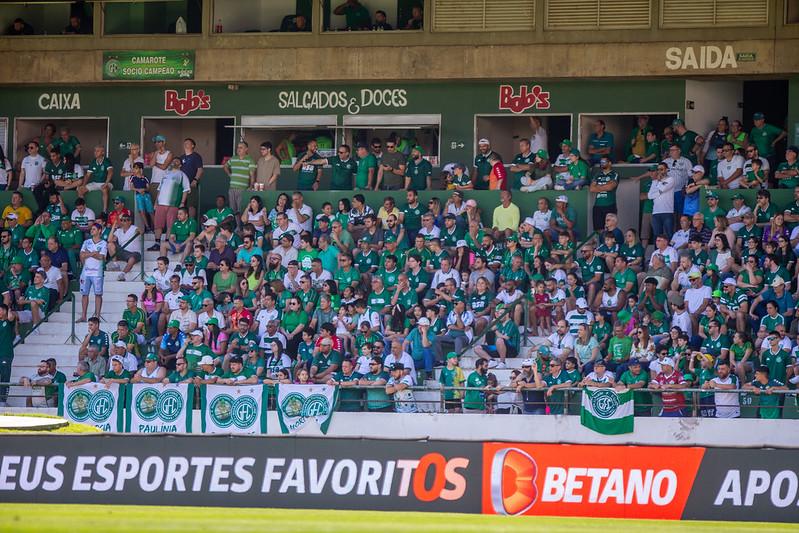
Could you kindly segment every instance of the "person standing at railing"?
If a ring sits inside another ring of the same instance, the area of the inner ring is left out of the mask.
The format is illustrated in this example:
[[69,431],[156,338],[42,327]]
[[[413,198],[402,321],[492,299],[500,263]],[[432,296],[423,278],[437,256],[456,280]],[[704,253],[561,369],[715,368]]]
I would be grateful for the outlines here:
[[743,387],[759,397],[759,405],[758,414],[759,418],[768,419],[777,419],[781,418],[781,406],[785,397],[773,392],[788,390],[784,383],[771,377],[769,366],[761,366],[756,369],[754,380]]
[[663,407],[658,416],[663,417],[682,417],[686,416],[685,409],[685,395],[681,392],[669,392],[667,391],[686,389],[689,385],[684,378],[683,374],[675,369],[675,363],[672,358],[666,357],[660,363],[661,371],[650,383],[651,390],[659,390],[663,391],[661,395]]
[[[16,315],[4,304],[0,304],[0,383],[8,383],[11,378],[11,372],[14,356],[14,344]],[[7,404],[8,387],[0,386],[0,407],[5,407]]]
[[390,368],[390,377],[386,383],[385,392],[387,395],[391,395],[394,403],[394,408],[397,413],[414,413],[418,410],[412,389],[413,381],[411,376],[405,373],[405,368],[402,362],[394,362]]
[[720,391],[740,389],[740,383],[736,375],[731,373],[731,367],[729,361],[719,360],[716,369],[717,374],[709,380],[704,382],[700,387],[704,389],[714,390],[715,418],[738,418],[740,415],[739,393],[719,392]]

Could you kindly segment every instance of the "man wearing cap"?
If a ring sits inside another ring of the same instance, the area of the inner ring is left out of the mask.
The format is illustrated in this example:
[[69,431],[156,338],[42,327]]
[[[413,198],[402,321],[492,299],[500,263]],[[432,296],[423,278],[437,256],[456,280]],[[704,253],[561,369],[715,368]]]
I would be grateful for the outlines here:
[[521,179],[521,186],[520,190],[523,192],[532,192],[549,189],[553,187],[552,172],[552,166],[549,160],[549,155],[547,151],[543,149],[539,149],[534,155],[534,162],[530,165],[530,169]]
[[687,415],[684,410],[685,408],[685,394],[681,392],[670,392],[673,391],[679,391],[689,386],[682,373],[676,370],[675,362],[671,357],[667,357],[660,361],[661,371],[650,381],[649,388],[653,390],[664,391],[661,393],[662,409],[658,416],[663,417],[682,417]]
[[138,370],[131,380],[131,383],[161,383],[166,377],[166,368],[158,365],[158,358],[155,353],[149,353],[145,358],[144,367]]
[[216,384],[224,374],[223,370],[215,365],[213,357],[208,355],[204,355],[197,361],[199,369],[194,369],[189,361],[181,357],[179,359],[186,360],[187,369],[194,374],[193,381],[195,385],[210,384]]
[[698,323],[706,308],[712,300],[712,288],[702,283],[702,275],[697,271],[692,271],[687,275],[691,286],[685,291],[684,298],[688,311],[691,317],[693,331],[698,331]]
[[233,355],[229,361],[229,369],[217,382],[218,384],[225,385],[241,385],[258,384],[258,377],[253,371],[244,365],[242,357],[238,355]]
[[117,355],[111,357],[109,370],[106,373],[100,380],[101,383],[108,384],[114,383],[121,384],[126,384],[130,382],[130,372],[123,367],[123,358]]
[[730,327],[734,323],[734,330],[742,332],[746,330],[746,318],[748,314],[749,305],[749,301],[744,291],[738,288],[735,278],[730,277],[723,280],[722,285],[723,292],[719,302],[719,310],[725,319],[725,323]]
[[636,357],[629,360],[627,369],[616,382],[615,389],[620,392],[626,390],[633,390],[634,412],[634,416],[644,416],[649,417],[652,413],[652,400],[651,393],[646,391],[649,385],[650,377],[648,372],[643,371],[641,363]]
[[392,396],[395,411],[399,413],[414,413],[418,411],[412,390],[413,382],[411,376],[405,372],[405,368],[402,362],[394,362],[390,367],[390,376],[385,387],[385,393]]
[[104,264],[108,250],[106,241],[101,238],[102,228],[99,224],[92,224],[90,231],[91,237],[83,242],[80,252],[80,259],[83,266],[80,276],[80,290],[82,297],[82,312],[77,322],[85,322],[87,318],[89,299],[89,294],[94,292],[95,300],[94,316],[101,316],[103,297]]
[[431,175],[432,177],[432,166],[430,162],[422,157],[424,153],[423,149],[419,146],[414,146],[411,151],[409,161],[408,159],[405,174],[405,181],[404,188],[407,190],[413,189],[419,191],[427,190],[432,188]]
[[[141,232],[136,226],[132,224],[132,217],[130,213],[123,213],[112,226],[108,244],[108,249],[109,257],[115,260],[112,264],[118,269],[116,261],[121,261],[126,262],[123,270],[118,277],[118,281],[125,281],[127,272],[128,274],[136,264],[141,261]],[[122,200],[121,197],[117,197],[113,200],[115,204]]]
[[[747,213],[751,213],[751,208],[745,204],[745,200],[742,194],[736,193],[731,197],[733,205],[731,209],[727,211],[726,216],[729,226],[737,234],[745,226],[744,217]],[[788,219],[788,210],[786,207],[786,222],[790,222]],[[738,245],[738,250],[741,251],[740,242]]]
[[516,388],[516,392],[522,395],[522,410],[523,414],[538,414],[543,415],[546,411],[546,399],[545,392],[542,390],[538,367],[540,362],[529,358],[522,361],[521,366],[521,372],[515,379],[511,381],[510,386]]
[[184,344],[180,351],[178,352],[177,357],[185,357],[190,370],[199,371],[200,361],[203,357],[207,356],[211,358],[212,364],[215,357],[214,353],[208,346],[203,343],[203,331],[196,329],[190,332],[190,342]]
[[474,168],[471,174],[473,178],[474,188],[478,190],[483,190],[488,189],[489,178],[492,168],[490,158],[493,153],[489,140],[485,138],[481,138],[478,142],[478,152],[474,161]]
[[613,157],[614,147],[614,138],[612,134],[606,131],[606,125],[603,120],[597,119],[593,124],[593,132],[589,138],[587,152],[589,155],[589,162],[592,166],[598,163],[603,156],[609,159]]
[[555,208],[550,219],[550,223],[551,229],[549,233],[549,237],[550,241],[556,241],[559,232],[567,232],[572,240],[574,240],[575,232],[574,233],[577,217],[577,213],[575,209],[569,205],[569,198],[565,195],[561,195],[555,198]]
[[171,151],[166,148],[165,144],[166,140],[165,136],[161,134],[157,134],[152,139],[155,149],[148,158],[152,166],[152,175],[150,185],[151,196],[155,197],[163,177],[169,168],[173,158]]
[[135,355],[128,350],[129,346],[125,340],[116,340],[112,347],[112,354],[113,352],[112,360],[116,357],[121,358],[124,369],[132,374],[136,372],[139,366],[138,360]]
[[179,308],[171,313],[169,317],[169,321],[177,321],[180,325],[180,331],[188,333],[196,329],[198,320],[195,312],[190,307],[191,297],[184,295],[179,298]]
[[[705,175],[705,169],[702,165],[696,164],[691,170],[690,178],[684,188],[684,200],[682,214],[691,216],[700,210],[700,191],[704,188],[711,184],[710,177]],[[713,176],[715,183],[715,176]]]
[[175,362],[177,355],[186,344],[186,335],[180,329],[180,323],[176,320],[170,320],[167,324],[167,328],[165,333],[161,338],[158,350],[158,357],[160,364],[168,369],[175,368]]
[[558,155],[551,169],[558,174],[553,177],[556,184],[563,184],[570,176],[568,166],[570,163],[570,157],[573,146],[571,139],[565,139],[560,143],[561,153]]
[[515,156],[511,163],[509,170],[513,176],[511,185],[511,189],[516,190],[520,189],[523,185],[522,181],[526,174],[533,171],[533,164],[537,155],[530,150],[530,141],[522,137],[519,142],[520,153]]
[[590,327],[594,320],[594,316],[592,312],[588,310],[589,305],[586,299],[581,297],[576,299],[576,308],[567,313],[565,319],[569,326],[569,333],[573,336],[577,336],[580,324],[584,324]]
[[550,414],[556,415],[565,414],[566,408],[565,394],[561,390],[577,385],[572,379],[563,369],[563,362],[558,359],[554,358],[549,361],[549,373],[542,378],[539,372],[534,372],[534,379],[536,387],[541,388],[546,388],[545,396],[549,407]]
[[755,112],[753,115],[753,127],[749,134],[749,139],[751,143],[755,145],[760,155],[768,159],[772,167],[776,162],[776,145],[783,139],[787,138],[787,131],[779,127],[766,123],[765,116],[762,112]]
[[592,214],[594,231],[601,231],[605,226],[605,220],[607,213],[617,213],[616,200],[616,192],[619,182],[619,177],[615,170],[612,170],[612,164],[609,157],[603,157],[598,160],[600,168],[598,173],[591,178],[589,189],[591,193],[595,194],[594,203]]

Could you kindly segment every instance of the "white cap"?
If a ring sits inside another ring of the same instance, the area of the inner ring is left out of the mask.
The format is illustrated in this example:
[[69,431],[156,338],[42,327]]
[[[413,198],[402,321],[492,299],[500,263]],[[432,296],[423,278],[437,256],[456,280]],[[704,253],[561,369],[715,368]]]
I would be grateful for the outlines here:
[[117,355],[115,355],[111,357],[111,362],[116,361],[122,364],[124,361],[122,357]]
[[529,359],[524,359],[521,363],[521,365],[522,367],[527,366],[533,366],[533,360],[528,358]]
[[693,165],[692,172],[700,172],[704,174],[705,173],[705,169],[702,165],[698,165],[698,164],[694,166]]
[[526,217],[523,222],[523,223],[528,225],[533,226],[535,225],[535,222],[533,218],[531,217]]
[[333,342],[331,338],[327,337],[320,340],[320,345],[333,345]]
[[216,226],[218,225],[218,221],[214,218],[209,218],[211,219],[206,220],[203,225],[206,226]]
[[12,213],[8,213],[5,218],[10,219],[18,219],[18,217],[16,213],[10,212]]
[[467,243],[466,241],[461,239],[462,240],[458,240],[456,244],[456,247],[468,247]]
[[126,348],[127,346],[127,345],[124,341],[120,340],[119,340],[115,342],[114,346],[117,347],[121,347]]
[[487,138],[482,138],[478,141],[478,145],[484,145],[482,144],[489,145],[491,144]]
[[586,309],[588,308],[588,304],[585,298],[578,298],[576,301],[576,307],[579,308]]
[[662,365],[668,365],[672,367],[675,367],[675,364],[673,358],[669,357],[665,357],[660,363]]
[[202,337],[203,333],[201,330],[197,329],[195,329],[189,334],[192,336],[198,335]]
[[564,195],[561,195],[557,197],[555,201],[557,202],[561,202],[568,203],[568,197]]
[[470,199],[465,202],[468,207],[476,207],[477,205],[477,204],[476,200],[472,199]]
[[214,361],[212,357],[208,355],[205,355],[200,359],[199,364],[202,365],[213,365]]
[[734,278],[725,278],[723,282],[721,282],[725,285],[732,285],[734,286],[738,284]]
[[429,321],[426,317],[423,317],[419,319],[417,323],[420,326],[430,326],[430,322]]

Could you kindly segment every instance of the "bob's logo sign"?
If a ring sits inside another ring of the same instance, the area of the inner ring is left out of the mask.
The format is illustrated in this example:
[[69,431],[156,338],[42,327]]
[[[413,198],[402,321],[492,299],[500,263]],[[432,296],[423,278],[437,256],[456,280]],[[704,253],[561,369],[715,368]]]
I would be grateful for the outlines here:
[[194,111],[199,110],[211,110],[211,96],[206,94],[204,90],[200,89],[196,93],[191,89],[187,89],[182,98],[178,95],[178,91],[174,90],[165,90],[164,94],[165,98],[164,111],[172,111],[181,116],[185,116]]
[[524,85],[518,87],[518,94],[516,94],[513,86],[507,85],[501,85],[499,88],[499,110],[507,110],[517,114],[525,111],[529,109],[550,109],[550,91],[544,91],[540,85],[534,85],[529,87]]

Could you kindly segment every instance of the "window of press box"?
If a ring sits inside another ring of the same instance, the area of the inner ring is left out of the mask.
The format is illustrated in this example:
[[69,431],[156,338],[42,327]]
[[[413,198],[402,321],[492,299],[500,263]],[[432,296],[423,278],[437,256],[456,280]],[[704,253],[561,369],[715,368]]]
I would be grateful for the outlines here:
[[786,24],[799,24],[799,1],[793,0],[789,0],[785,2],[786,6],[785,21]]
[[103,2],[104,18],[104,34],[109,35],[132,34],[199,34],[202,30],[202,0],[170,0],[166,1]]
[[166,148],[174,154],[183,154],[183,141],[187,138],[193,139],[196,144],[195,150],[203,159],[204,166],[218,166],[223,164],[227,159],[233,155],[235,148],[235,132],[232,127],[235,123],[235,119],[230,117],[175,118],[142,117],[142,151],[145,155],[145,162],[148,167],[151,163],[146,156],[154,151],[155,147],[152,139],[157,135],[163,135],[166,139]]
[[[475,132],[474,145],[467,153],[476,153],[479,139],[488,139],[493,150],[499,154],[505,164],[509,165],[519,151],[519,141],[524,138],[530,139],[534,137],[533,128],[543,128],[547,139],[546,148],[552,161],[560,152],[559,146],[562,139],[572,139],[572,117],[569,113],[564,115],[522,114],[516,115],[476,115],[475,120]],[[468,167],[473,161],[463,161]]]
[[312,0],[215,0],[213,7],[213,33],[250,33],[273,32],[295,33],[311,32],[311,24]]
[[85,165],[92,159],[94,146],[100,145],[106,147],[106,152],[109,153],[108,144],[109,121],[107,117],[99,117],[83,118],[79,117],[23,118],[17,117],[14,122],[14,137],[13,158],[7,153],[10,159],[16,164],[26,155],[25,147],[32,139],[40,143],[40,152],[45,158],[47,154],[47,146],[62,135],[66,138],[74,137],[80,145],[80,151],[75,161]]
[[[676,113],[654,113],[642,112],[640,113],[606,114],[581,114],[579,118],[579,148],[584,159],[591,160],[588,152],[589,142],[599,120],[604,121],[605,125],[605,131],[613,135],[614,148],[611,154],[611,160],[615,163],[639,163],[639,158],[634,156],[633,151],[641,151],[646,156],[645,146],[639,143],[635,150],[632,149],[632,133],[638,126],[638,117],[644,115],[648,117],[647,124],[655,132],[659,145],[664,139],[664,130],[672,125],[673,120],[680,116]],[[651,164],[651,160],[644,163]],[[703,135],[705,132],[696,132]]]
[[89,35],[93,33],[93,2],[17,2],[13,1],[0,3],[0,26],[4,36],[47,35]]
[[324,0],[323,7],[323,26],[325,31],[381,31],[404,30],[421,30],[423,26],[423,0]]
[[242,116],[240,131],[240,136],[248,143],[251,155],[257,160],[260,143],[269,141],[272,145],[274,154],[281,159],[281,166],[290,167],[295,163],[298,155],[306,152],[308,141],[315,140],[318,146],[318,153],[325,158],[334,156],[336,152],[336,143],[341,141],[337,137],[337,115],[319,115],[285,116],[275,116]]
[[440,137],[441,115],[353,115],[343,117],[344,128],[343,132],[344,142],[350,145],[352,149],[359,144],[363,144],[371,148],[373,144],[380,144],[383,151],[386,151],[385,144],[390,139],[394,140],[400,152],[409,155],[412,147],[418,145],[423,149],[424,157],[435,167],[440,166]]

